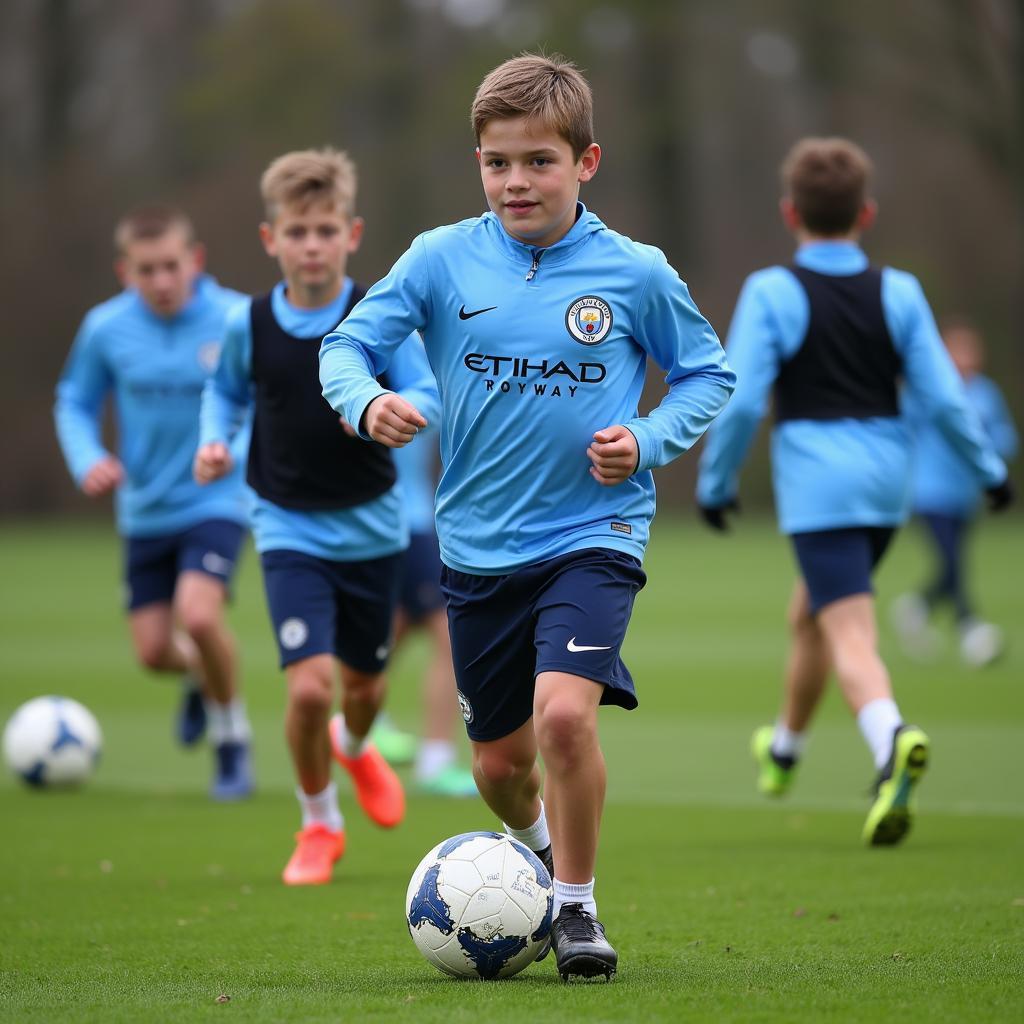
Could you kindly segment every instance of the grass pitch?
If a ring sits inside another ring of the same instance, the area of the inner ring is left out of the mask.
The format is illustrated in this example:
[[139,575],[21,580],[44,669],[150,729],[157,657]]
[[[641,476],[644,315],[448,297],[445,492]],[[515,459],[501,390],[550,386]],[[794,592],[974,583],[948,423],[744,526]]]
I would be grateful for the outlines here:
[[[561,985],[551,959],[504,983],[463,983],[440,976],[419,957],[405,930],[402,904],[409,875],[424,852],[446,835],[496,824],[482,802],[410,798],[408,820],[393,834],[367,824],[342,782],[349,846],[332,886],[294,891],[278,880],[299,820],[281,730],[283,694],[254,556],[246,557],[233,613],[256,736],[257,798],[240,805],[216,806],[207,799],[209,753],[177,750],[170,735],[176,687],[149,678],[133,664],[120,612],[117,542],[107,527],[6,527],[0,530],[0,716],[32,696],[58,692],[79,699],[97,714],[105,734],[104,763],[85,791],[32,793],[9,777],[0,782],[0,1019],[7,1021],[675,1021],[871,1021],[911,1016],[930,1021],[1020,1021],[1024,1016],[1024,627],[1019,573],[1024,547],[1019,520],[987,522],[977,539],[975,583],[984,612],[1007,629],[1011,648],[1002,663],[981,672],[960,667],[953,648],[929,667],[904,660],[883,625],[883,645],[903,712],[933,737],[933,764],[920,793],[921,815],[906,845],[895,850],[862,848],[859,838],[873,769],[855,726],[834,691],[823,709],[792,795],[770,804],[756,795],[746,743],[753,728],[774,716],[785,646],[784,607],[793,575],[789,550],[769,525],[743,520],[727,539],[667,519],[657,522],[647,565],[652,580],[638,600],[626,653],[642,699],[638,712],[602,711],[602,735],[611,774],[596,893],[622,968],[614,984]],[[912,529],[899,538],[879,577],[881,606],[924,573],[923,546]],[[425,650],[414,644],[401,653],[393,675],[392,713],[407,727],[416,725],[417,675]]]

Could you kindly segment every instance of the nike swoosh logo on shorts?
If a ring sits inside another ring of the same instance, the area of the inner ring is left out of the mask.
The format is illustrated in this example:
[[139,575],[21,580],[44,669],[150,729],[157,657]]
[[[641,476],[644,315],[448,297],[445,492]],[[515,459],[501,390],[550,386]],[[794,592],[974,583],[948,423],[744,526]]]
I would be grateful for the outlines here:
[[491,311],[497,308],[496,306],[492,307],[488,307],[477,310],[471,312],[467,312],[464,305],[462,305],[458,313],[460,320],[466,320],[486,312]]
[[573,653],[612,649],[610,646],[604,646],[576,645],[574,635],[567,643],[567,650]]

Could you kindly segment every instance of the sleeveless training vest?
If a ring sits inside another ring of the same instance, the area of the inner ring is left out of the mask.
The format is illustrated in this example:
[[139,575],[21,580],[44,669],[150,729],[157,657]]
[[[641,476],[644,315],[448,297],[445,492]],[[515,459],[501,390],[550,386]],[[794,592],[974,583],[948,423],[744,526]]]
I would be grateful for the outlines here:
[[903,367],[885,321],[881,295],[882,272],[873,266],[858,274],[843,276],[822,274],[794,265],[787,267],[804,289],[809,300],[810,315],[805,339],[794,355],[784,364],[774,386],[776,422],[799,419],[826,420],[846,418],[898,417],[898,381]]
[[[349,437],[341,427],[339,417],[323,397],[318,372],[318,356],[322,337],[298,338],[283,331],[273,314],[270,293],[251,301],[252,379],[255,391],[255,410],[248,462],[247,482],[260,496],[282,507],[300,510],[324,510],[350,508],[380,497],[394,485],[397,476],[389,450],[376,442]],[[346,317],[366,291],[356,286],[342,317]]]

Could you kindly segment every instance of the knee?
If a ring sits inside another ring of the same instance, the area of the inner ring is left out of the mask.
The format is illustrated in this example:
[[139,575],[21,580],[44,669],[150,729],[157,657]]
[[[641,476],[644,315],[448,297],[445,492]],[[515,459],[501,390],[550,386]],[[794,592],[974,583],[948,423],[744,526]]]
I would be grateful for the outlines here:
[[329,716],[332,704],[332,689],[329,681],[325,681],[317,675],[311,673],[298,675],[289,680],[289,704],[294,713],[303,720],[311,722],[321,722]]
[[811,616],[809,608],[805,605],[790,608],[787,614],[787,625],[792,638],[799,640],[816,640],[821,636],[815,619]]
[[546,763],[571,761],[596,741],[596,721],[593,709],[587,705],[556,697],[548,701],[535,715],[535,727],[539,747]]
[[138,640],[136,646],[136,656],[139,663],[145,668],[151,671],[157,672],[165,669],[168,659],[167,641],[162,638]]
[[341,676],[342,687],[346,700],[354,701],[358,703],[375,704],[381,699],[384,685],[384,677],[382,673],[367,673],[344,669]]
[[204,644],[220,627],[221,618],[219,609],[206,605],[186,605],[177,610],[178,618],[184,631],[198,644]]
[[489,787],[500,787],[520,781],[532,770],[534,761],[521,759],[501,749],[485,746],[474,749],[474,776]]

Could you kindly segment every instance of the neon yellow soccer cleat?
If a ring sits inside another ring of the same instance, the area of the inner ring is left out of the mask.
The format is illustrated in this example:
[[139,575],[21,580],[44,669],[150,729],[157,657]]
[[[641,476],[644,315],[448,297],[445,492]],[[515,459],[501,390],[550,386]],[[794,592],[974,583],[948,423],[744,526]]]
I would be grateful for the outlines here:
[[759,772],[757,785],[760,792],[765,795],[777,797],[784,795],[792,783],[796,768],[795,759],[779,759],[770,751],[774,730],[773,726],[765,725],[755,730],[751,740],[751,753],[758,767]]
[[904,725],[895,731],[892,755],[875,782],[875,798],[864,825],[863,837],[868,846],[896,845],[903,840],[910,830],[915,809],[914,792],[928,765],[930,742],[926,734],[917,727]]

